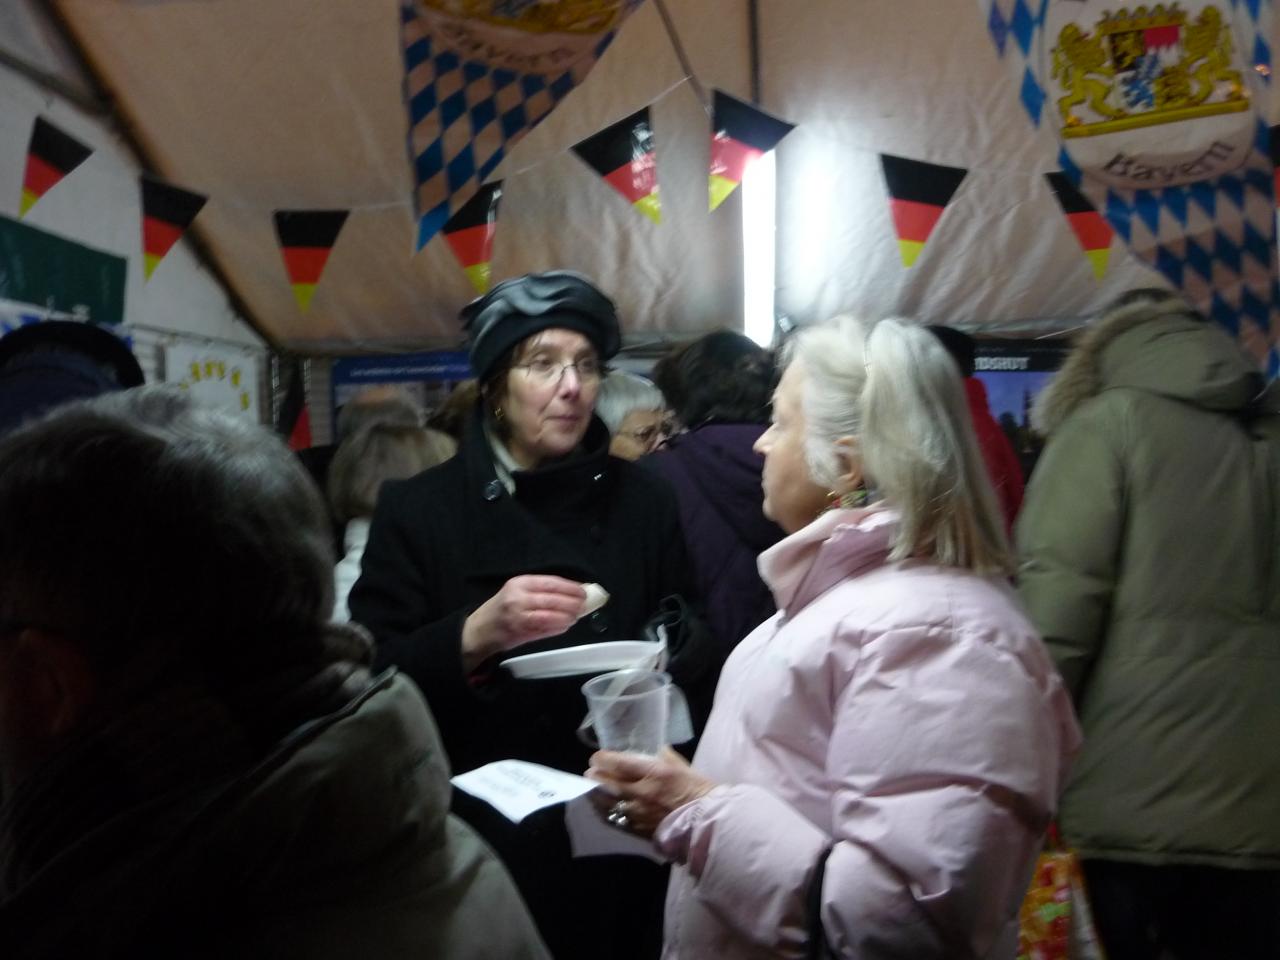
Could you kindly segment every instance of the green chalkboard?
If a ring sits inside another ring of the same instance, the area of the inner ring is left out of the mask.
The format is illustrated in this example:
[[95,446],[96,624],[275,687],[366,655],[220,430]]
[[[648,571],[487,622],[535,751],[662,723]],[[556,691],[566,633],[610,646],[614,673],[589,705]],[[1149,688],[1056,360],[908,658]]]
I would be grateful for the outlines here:
[[82,245],[0,215],[0,298],[29,304],[75,315],[99,324],[117,324],[123,321],[127,260]]

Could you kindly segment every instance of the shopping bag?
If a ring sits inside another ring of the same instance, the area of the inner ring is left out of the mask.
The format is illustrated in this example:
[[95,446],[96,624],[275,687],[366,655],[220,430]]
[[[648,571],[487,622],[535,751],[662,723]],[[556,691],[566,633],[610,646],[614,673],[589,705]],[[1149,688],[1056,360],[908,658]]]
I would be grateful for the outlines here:
[[1018,960],[1070,960],[1072,899],[1072,887],[1071,876],[1073,855],[1063,850],[1047,850],[1038,857],[1030,886],[1019,910],[1019,937]]
[[1038,857],[1030,886],[1019,911],[1019,939],[1018,960],[1106,960],[1094,925],[1086,894],[1083,876],[1077,855],[1065,846],[1053,825],[1047,837],[1045,850]]

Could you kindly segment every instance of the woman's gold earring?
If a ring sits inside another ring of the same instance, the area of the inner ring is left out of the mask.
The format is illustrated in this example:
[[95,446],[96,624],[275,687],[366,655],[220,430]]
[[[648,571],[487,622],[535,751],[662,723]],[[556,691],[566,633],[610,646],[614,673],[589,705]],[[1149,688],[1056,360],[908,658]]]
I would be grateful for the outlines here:
[[501,406],[494,406],[492,413],[495,422],[500,422],[504,419],[505,415]]

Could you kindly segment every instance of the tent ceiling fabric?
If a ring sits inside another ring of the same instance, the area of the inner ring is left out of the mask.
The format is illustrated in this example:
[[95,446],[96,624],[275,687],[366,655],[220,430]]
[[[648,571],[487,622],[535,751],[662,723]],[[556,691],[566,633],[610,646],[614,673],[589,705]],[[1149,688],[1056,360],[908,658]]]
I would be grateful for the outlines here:
[[[247,308],[281,347],[314,352],[448,345],[459,341],[458,308],[475,295],[442,236],[416,255],[396,0],[204,0],[200,2],[57,0],[55,5],[161,175],[211,199],[194,224]],[[512,151],[496,174],[506,179],[493,255],[494,277],[553,267],[575,268],[595,277],[617,299],[624,323],[632,334],[690,331],[741,322],[740,217],[737,204],[707,213],[708,120],[683,75],[653,5],[644,5],[632,18],[586,80]],[[653,101],[663,215],[661,226],[639,215],[568,148]],[[703,82],[742,95],[748,83],[746,20],[740,0],[671,5],[683,40]],[[274,209],[352,209],[307,313],[299,312],[283,267],[270,216]]]
[[[237,292],[266,330],[285,346],[316,351],[457,342],[456,311],[473,293],[442,237],[414,256],[410,174],[406,155],[396,0],[55,0],[58,8],[164,177],[212,198],[196,223]],[[799,126],[778,148],[778,306],[801,323],[845,311],[901,314],[977,328],[1088,314],[1125,288],[1164,283],[1114,241],[1109,272],[1099,284],[1043,178],[1058,154],[1051,133],[1032,130],[973,1],[940,5],[933,0],[760,0],[763,108]],[[506,181],[493,257],[494,277],[542,268],[573,267],[594,275],[616,299],[632,336],[741,324],[740,191],[714,214],[706,212],[707,119],[680,69],[652,3],[632,16],[585,82],[516,147],[498,172]],[[574,144],[653,101],[663,222],[657,226],[640,216],[568,149]],[[914,267],[904,268],[899,255],[877,154],[890,153],[970,170]],[[745,99],[749,88],[747,0],[685,0],[669,5],[700,81]],[[272,208],[354,208],[307,314],[297,311],[270,225]]]

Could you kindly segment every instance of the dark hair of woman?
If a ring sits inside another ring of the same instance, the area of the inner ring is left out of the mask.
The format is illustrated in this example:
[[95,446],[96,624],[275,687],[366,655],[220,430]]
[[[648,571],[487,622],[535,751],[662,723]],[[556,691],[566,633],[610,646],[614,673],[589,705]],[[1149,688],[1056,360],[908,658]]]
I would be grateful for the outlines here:
[[656,364],[653,370],[653,379],[684,426],[694,428],[710,421],[749,423],[765,423],[769,420],[772,393],[778,379],[772,354],[741,334],[722,329],[706,335],[688,344],[676,348]]
[[509,435],[509,427],[497,413],[505,396],[509,375],[525,346],[522,342],[507,351],[495,364],[492,371],[480,382],[479,393],[483,410],[489,424],[499,439],[506,440]]
[[428,417],[426,426],[441,431],[456,440],[461,439],[467,421],[475,407],[479,391],[479,386],[475,378],[458,382],[442,403]]

